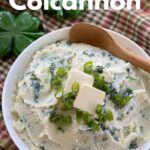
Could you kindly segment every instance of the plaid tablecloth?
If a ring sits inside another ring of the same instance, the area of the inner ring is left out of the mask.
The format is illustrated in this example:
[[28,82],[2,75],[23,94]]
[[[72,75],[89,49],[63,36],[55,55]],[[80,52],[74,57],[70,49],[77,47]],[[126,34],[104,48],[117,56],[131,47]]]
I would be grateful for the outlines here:
[[[79,22],[87,22],[105,27],[120,33],[131,39],[137,43],[139,45],[150,55],[150,0],[143,0],[142,4],[142,8],[141,11],[129,11],[125,10],[119,11],[110,10],[105,12],[102,8],[100,11],[90,11],[83,13],[80,17],[75,20],[65,20],[63,23],[56,20],[56,18],[43,13],[42,11],[33,12],[32,11],[33,15],[38,16],[41,21],[42,26],[44,31],[46,32],[50,32],[54,30],[56,30],[60,28],[70,26],[74,23]],[[4,124],[1,112],[1,105],[0,108],[0,150],[16,150],[17,148],[12,141],[8,134]],[[16,58],[15,56],[11,56],[10,58],[4,60],[0,60],[0,103],[1,101],[1,96],[5,78],[11,66]],[[4,9],[12,11],[14,13],[18,13],[18,12],[12,9],[9,5],[8,1],[6,0],[0,0],[0,8],[4,8]]]

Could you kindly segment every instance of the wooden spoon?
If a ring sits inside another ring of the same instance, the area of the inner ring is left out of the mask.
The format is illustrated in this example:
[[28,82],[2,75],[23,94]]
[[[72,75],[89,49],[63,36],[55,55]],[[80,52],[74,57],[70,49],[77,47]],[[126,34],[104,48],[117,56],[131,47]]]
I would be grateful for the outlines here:
[[73,25],[70,31],[69,35],[69,39],[71,42],[80,43],[84,43],[92,45],[103,49],[124,60],[129,62],[137,67],[138,67],[144,70],[145,71],[150,73],[150,59],[143,58],[131,52],[120,45],[107,31],[100,27],[96,26],[86,23],[78,23],[74,25]]

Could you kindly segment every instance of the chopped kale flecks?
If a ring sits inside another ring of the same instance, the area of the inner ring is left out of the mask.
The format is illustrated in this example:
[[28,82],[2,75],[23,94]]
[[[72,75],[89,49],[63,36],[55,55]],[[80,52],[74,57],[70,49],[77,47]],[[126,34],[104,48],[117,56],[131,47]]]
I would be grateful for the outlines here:
[[137,138],[133,140],[132,140],[129,146],[129,150],[134,150],[138,148],[137,139]]
[[30,78],[31,83],[30,81],[31,85],[31,86],[33,89],[34,99],[36,103],[37,101],[37,100],[39,97],[40,90],[42,86],[40,84],[40,79],[37,78],[35,74],[32,74]]

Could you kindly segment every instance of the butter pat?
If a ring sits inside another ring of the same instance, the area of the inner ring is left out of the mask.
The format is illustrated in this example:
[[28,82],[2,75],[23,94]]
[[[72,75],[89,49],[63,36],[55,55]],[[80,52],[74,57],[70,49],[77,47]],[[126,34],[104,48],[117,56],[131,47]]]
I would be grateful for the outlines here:
[[92,115],[96,114],[95,113],[95,110],[98,104],[104,105],[105,92],[102,91],[88,85],[83,85],[80,89],[78,94],[75,100],[73,105],[74,107],[83,111],[85,111]]
[[72,91],[72,85],[76,82],[78,82],[80,86],[80,87],[84,84],[86,84],[90,86],[93,86],[94,80],[93,76],[87,74],[81,71],[79,71],[75,69],[71,69],[69,75],[69,76],[66,83],[64,90],[65,93]]

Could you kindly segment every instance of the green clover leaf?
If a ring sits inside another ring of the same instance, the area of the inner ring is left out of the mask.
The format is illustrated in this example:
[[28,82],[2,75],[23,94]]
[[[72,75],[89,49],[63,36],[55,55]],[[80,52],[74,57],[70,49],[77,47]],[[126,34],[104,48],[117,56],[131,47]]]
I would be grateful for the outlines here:
[[34,17],[29,13],[28,12],[24,12],[17,16],[15,16],[11,13],[7,11],[1,11],[0,14],[0,58],[2,58],[9,54],[11,52],[15,53],[17,56],[30,44],[35,40],[43,35],[45,34],[43,32],[39,32],[40,22],[38,18]]

